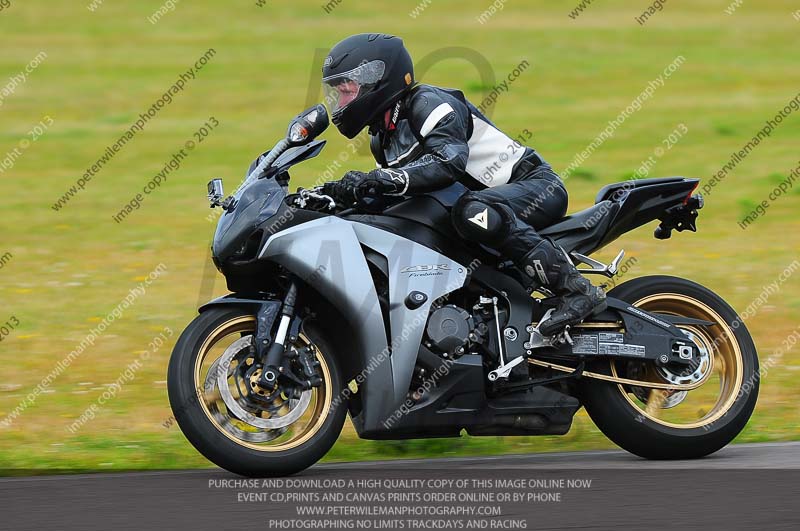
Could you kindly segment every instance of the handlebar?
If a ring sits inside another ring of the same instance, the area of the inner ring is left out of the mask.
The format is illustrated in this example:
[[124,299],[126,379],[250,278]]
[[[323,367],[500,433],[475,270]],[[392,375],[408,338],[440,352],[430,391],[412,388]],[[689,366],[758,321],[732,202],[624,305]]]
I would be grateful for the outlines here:
[[[321,193],[324,187],[319,185],[308,189],[299,189],[292,200],[295,206],[305,209],[320,210],[324,210],[334,212],[338,215],[344,212],[349,213],[360,213],[375,214],[383,212],[388,207],[395,203],[389,200],[390,198],[381,194],[366,194],[358,198],[358,201],[352,205],[341,205],[337,203],[335,199],[328,195]],[[309,204],[315,201],[322,203],[320,204]]]

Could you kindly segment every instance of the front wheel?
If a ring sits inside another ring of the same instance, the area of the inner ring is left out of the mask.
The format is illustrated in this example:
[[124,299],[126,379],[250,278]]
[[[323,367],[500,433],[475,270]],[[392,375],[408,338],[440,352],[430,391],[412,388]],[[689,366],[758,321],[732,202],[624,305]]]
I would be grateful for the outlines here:
[[676,374],[643,362],[612,360],[603,362],[596,370],[612,376],[645,381],[676,383],[705,382],[699,387],[690,391],[668,391],[586,379],[582,390],[586,410],[599,429],[615,443],[631,453],[650,459],[685,459],[706,456],[725,446],[743,430],[755,407],[759,384],[757,351],[749,333],[734,310],[721,298],[703,286],[681,278],[665,276],[648,276],[626,282],[611,291],[609,295],[649,312],[694,318],[715,323],[707,326],[689,325],[676,325],[698,346],[702,361],[691,374]]
[[288,475],[303,470],[318,461],[333,445],[341,431],[346,414],[346,408],[340,399],[342,379],[336,359],[322,336],[305,326],[290,348],[294,354],[303,349],[310,355],[322,384],[307,390],[294,389],[283,384],[272,390],[258,387],[260,371],[252,346],[256,320],[254,315],[244,308],[210,308],[202,313],[186,328],[174,348],[168,371],[168,392],[173,413],[183,433],[198,451],[215,464],[237,474],[254,477]]

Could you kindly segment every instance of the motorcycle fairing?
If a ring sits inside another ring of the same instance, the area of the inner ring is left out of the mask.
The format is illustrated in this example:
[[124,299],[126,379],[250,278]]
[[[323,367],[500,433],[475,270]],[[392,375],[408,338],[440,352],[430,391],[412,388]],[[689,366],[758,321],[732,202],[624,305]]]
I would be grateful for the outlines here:
[[[291,227],[271,236],[260,251],[259,258],[274,261],[303,279],[311,279],[312,287],[339,309],[355,330],[362,371],[359,393],[363,393],[361,412],[352,419],[359,432],[376,430],[405,400],[431,304],[436,300],[463,286],[467,276],[466,267],[422,245],[375,227],[330,216]],[[376,289],[364,252],[364,246],[386,258],[389,276],[389,326],[391,341],[388,337]],[[427,298],[417,307],[406,305],[406,299],[411,292],[422,292]]]

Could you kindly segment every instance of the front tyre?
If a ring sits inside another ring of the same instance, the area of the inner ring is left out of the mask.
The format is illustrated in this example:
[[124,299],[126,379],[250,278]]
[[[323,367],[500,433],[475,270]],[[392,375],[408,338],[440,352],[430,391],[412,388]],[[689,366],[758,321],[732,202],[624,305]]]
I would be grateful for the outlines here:
[[691,380],[704,382],[701,386],[690,391],[665,391],[625,385],[593,379],[585,379],[583,394],[586,410],[599,429],[616,444],[634,454],[651,459],[685,459],[703,457],[724,447],[740,433],[753,412],[757,400],[759,383],[757,352],[749,332],[735,312],[724,300],[703,286],[681,278],[665,276],[648,276],[626,282],[611,291],[609,296],[625,301],[648,312],[682,316],[714,322],[709,326],[677,325],[698,347],[704,360],[693,374],[674,374],[640,362],[605,361],[596,370],[615,377],[672,383],[686,383]]
[[290,475],[313,465],[332,447],[341,431],[346,414],[345,404],[339,399],[343,384],[338,364],[328,344],[320,334],[306,326],[292,347],[296,351],[307,348],[313,353],[317,372],[322,381],[320,385],[301,393],[282,388],[270,391],[259,388],[256,383],[260,374],[251,345],[256,323],[255,316],[247,309],[235,307],[217,307],[203,312],[184,330],[173,351],[168,368],[168,392],[173,413],[184,435],[199,452],[215,464],[236,474],[253,477]]

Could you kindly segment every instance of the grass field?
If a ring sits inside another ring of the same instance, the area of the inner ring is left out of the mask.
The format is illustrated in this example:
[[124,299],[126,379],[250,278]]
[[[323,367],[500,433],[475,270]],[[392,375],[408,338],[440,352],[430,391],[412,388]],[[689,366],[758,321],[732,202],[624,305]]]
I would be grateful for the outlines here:
[[[729,16],[729,1],[670,2],[640,25],[637,21],[649,3],[612,0],[590,4],[575,18],[568,16],[579,2],[495,2],[492,15],[488,1],[375,2],[342,0],[327,12],[322,2],[180,2],[153,23],[162,1],[6,1],[0,13],[0,176],[3,187],[0,250],[0,320],[8,330],[0,345],[0,469],[100,469],[208,467],[176,428],[161,425],[170,416],[165,383],[168,354],[181,329],[195,316],[198,299],[226,291],[220,277],[211,291],[203,279],[212,227],[204,187],[211,177],[224,177],[230,190],[256,154],[273,145],[292,116],[321,97],[318,69],[325,49],[352,32],[381,31],[402,35],[417,60],[429,59],[423,82],[462,88],[477,105],[524,60],[530,64],[491,105],[491,117],[513,137],[528,128],[534,135],[530,144],[561,172],[679,56],[682,64],[569,175],[570,211],[586,208],[603,184],[628,178],[645,163],[651,176],[683,175],[702,178],[705,184],[800,91],[797,51],[800,22],[784,1],[746,1]],[[800,182],[772,202],[768,195],[799,165],[800,113],[791,110],[778,126],[711,190],[696,233],[682,233],[663,243],[652,238],[652,226],[626,236],[598,256],[608,260],[621,247],[638,260],[626,278],[650,274],[678,274],[709,286],[742,312],[798,258]],[[612,446],[581,412],[570,435],[559,438],[488,438],[392,443],[361,442],[348,427],[329,459],[546,451]],[[800,347],[785,349],[763,380],[758,407],[740,442],[800,439]],[[767,295],[747,321],[764,362],[798,331],[800,320],[800,275],[785,274],[776,291]],[[61,207],[52,207],[171,86],[205,54],[206,64]],[[332,128],[324,136],[330,143],[321,156],[295,169],[293,185],[311,184],[347,146]],[[1,424],[105,317],[107,326],[15,419]],[[118,224],[114,219],[189,141],[197,143],[180,164]],[[165,270],[109,325],[107,316],[161,263]],[[78,430],[68,428],[110,388],[115,394]],[[374,166],[363,149],[345,164],[358,170]],[[764,200],[763,213],[744,229],[738,223]],[[219,123],[201,143],[193,134],[211,120]],[[151,343],[166,327],[174,332],[159,349]],[[37,57],[31,72],[13,81]],[[670,133],[682,131],[672,146]]]

